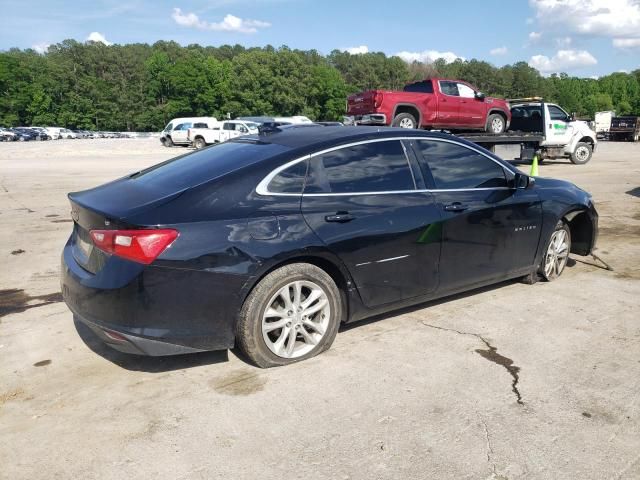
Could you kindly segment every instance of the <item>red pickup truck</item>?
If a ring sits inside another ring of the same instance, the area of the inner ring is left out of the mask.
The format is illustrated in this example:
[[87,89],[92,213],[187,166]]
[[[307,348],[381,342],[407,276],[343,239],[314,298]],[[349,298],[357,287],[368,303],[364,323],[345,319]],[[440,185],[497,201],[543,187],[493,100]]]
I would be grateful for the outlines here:
[[459,130],[481,130],[492,133],[501,133],[507,130],[511,119],[509,103],[502,99],[488,97],[464,81],[434,78],[409,84],[401,91],[372,90],[355,94],[348,97],[347,104],[347,115],[352,117],[356,124],[383,125],[407,128],[425,128]]

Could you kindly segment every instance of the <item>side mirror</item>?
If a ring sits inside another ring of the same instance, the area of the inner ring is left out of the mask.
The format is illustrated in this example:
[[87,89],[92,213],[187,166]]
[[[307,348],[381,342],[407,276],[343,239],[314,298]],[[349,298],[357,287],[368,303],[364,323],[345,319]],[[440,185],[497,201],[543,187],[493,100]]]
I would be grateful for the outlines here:
[[576,121],[576,113],[574,112],[570,114],[569,117],[568,121]]
[[485,98],[485,94],[481,92],[475,92],[475,98],[481,101],[483,101]]
[[531,188],[535,183],[535,178],[522,173],[516,173],[513,182],[513,188],[518,189],[524,189]]

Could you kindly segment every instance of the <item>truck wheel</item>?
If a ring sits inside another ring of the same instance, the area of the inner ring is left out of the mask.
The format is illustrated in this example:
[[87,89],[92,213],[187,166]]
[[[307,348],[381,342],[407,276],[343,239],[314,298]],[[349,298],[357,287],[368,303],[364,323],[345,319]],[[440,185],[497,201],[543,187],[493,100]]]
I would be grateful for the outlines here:
[[586,164],[591,159],[592,155],[592,148],[591,144],[584,142],[579,142],[570,157],[572,163],[579,165],[580,164]]
[[398,127],[402,128],[413,129],[417,128],[417,122],[414,116],[408,113],[399,113],[394,119],[392,123],[392,127]]
[[194,142],[194,145],[196,149],[201,149],[205,147],[206,145],[206,143],[202,137],[197,137]]
[[165,147],[173,147],[174,145],[171,138],[167,136],[164,141],[163,143]]
[[504,118],[499,114],[490,114],[487,120],[486,132],[490,133],[499,134],[505,132],[506,123]]

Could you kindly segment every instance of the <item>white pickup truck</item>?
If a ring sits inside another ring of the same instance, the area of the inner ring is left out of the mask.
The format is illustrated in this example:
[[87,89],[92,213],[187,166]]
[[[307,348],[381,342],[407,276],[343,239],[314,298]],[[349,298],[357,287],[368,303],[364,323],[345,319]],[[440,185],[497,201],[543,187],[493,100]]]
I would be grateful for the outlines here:
[[197,124],[188,130],[187,138],[197,150],[211,144],[220,143],[239,136],[259,133],[258,128],[259,124],[255,122],[239,120],[229,120],[221,123],[221,125],[211,128],[197,128]]

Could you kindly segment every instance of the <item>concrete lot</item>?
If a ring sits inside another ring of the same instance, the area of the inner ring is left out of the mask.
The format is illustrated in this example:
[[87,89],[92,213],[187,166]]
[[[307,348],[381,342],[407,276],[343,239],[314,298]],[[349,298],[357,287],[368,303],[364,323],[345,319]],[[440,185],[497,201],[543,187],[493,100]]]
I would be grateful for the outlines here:
[[595,266],[592,258],[575,257],[559,281],[531,286],[510,282],[342,329],[330,351],[312,360],[284,368],[261,370],[249,366],[229,351],[170,358],[133,358],[100,346],[86,330],[77,331],[58,293],[59,254],[71,228],[66,192],[87,188],[184,152],[160,147],[157,139],[107,139],[0,144],[0,403],[0,479],[127,478],[140,479],[281,478],[328,479],[524,479],[639,479],[640,471],[640,144],[602,143],[589,165],[575,166],[564,161],[541,165],[541,175],[568,179],[592,192],[600,213],[599,255],[614,268],[613,272]]

